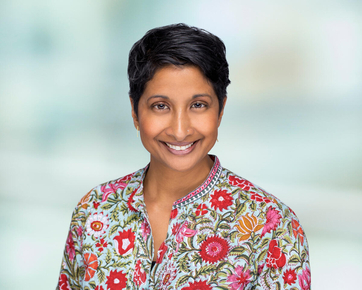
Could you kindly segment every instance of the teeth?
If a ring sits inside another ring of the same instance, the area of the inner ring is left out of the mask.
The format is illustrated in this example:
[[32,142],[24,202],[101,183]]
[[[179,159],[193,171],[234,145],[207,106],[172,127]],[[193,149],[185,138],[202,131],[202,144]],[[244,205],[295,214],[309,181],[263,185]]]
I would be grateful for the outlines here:
[[183,146],[178,146],[172,145],[168,143],[166,143],[169,148],[170,146],[170,148],[178,151],[182,151],[187,149],[191,147],[194,143],[194,142],[187,145]]

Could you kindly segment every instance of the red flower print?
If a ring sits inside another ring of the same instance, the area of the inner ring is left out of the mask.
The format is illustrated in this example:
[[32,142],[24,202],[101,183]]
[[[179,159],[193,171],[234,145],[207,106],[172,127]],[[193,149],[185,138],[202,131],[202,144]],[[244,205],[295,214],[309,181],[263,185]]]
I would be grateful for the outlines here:
[[85,253],[84,256],[85,274],[85,276],[84,281],[88,281],[94,276],[98,266],[97,256],[95,254],[89,253]]
[[272,240],[269,245],[268,254],[266,261],[267,267],[276,269],[278,268],[282,268],[286,263],[286,257],[284,253],[282,252],[281,248],[278,247],[278,243],[276,240]]
[[143,268],[142,267],[141,260],[139,260],[136,262],[135,269],[134,277],[133,279],[136,285],[139,286],[143,284],[146,280],[146,274]]
[[190,283],[188,287],[184,287],[180,290],[210,290],[212,289],[210,285],[208,285],[206,281],[198,281],[200,282],[196,282]]
[[237,266],[235,269],[235,273],[228,277],[227,282],[230,282],[230,289],[233,290],[243,290],[249,281],[251,277],[250,274],[250,270],[244,271],[244,268],[240,266]]
[[131,194],[127,202],[128,209],[131,211],[136,212],[136,210],[132,205],[132,204],[134,201],[134,196],[137,191],[137,189],[135,189]]
[[105,289],[101,286],[97,286],[94,290],[103,290]]
[[98,247],[99,252],[102,252],[104,249],[105,248],[109,245],[107,243],[103,238],[97,243],[96,244],[97,249]]
[[178,213],[178,209],[176,208],[172,210],[171,213],[171,219],[177,218],[176,217]]
[[130,228],[129,230],[119,231],[119,235],[114,238],[114,240],[116,251],[118,255],[130,255],[134,247],[135,235]]
[[266,215],[266,222],[263,229],[261,236],[263,236],[267,233],[271,231],[276,229],[280,222],[281,216],[277,210],[271,207],[270,206],[267,210]]
[[172,228],[172,235],[175,235],[178,231],[181,225],[180,223],[176,223],[178,224],[174,224]]
[[70,260],[73,261],[75,256],[75,247],[74,242],[72,237],[72,233],[73,232],[69,231],[66,243],[66,251],[68,255]]
[[251,187],[254,187],[254,185],[250,182],[244,179],[240,178],[239,178],[235,176],[230,175],[229,178],[229,183],[234,186],[237,186],[244,190],[249,191]]
[[211,207],[213,207],[216,211],[217,207],[219,210],[227,209],[231,204],[232,206],[232,200],[231,193],[227,192],[227,190],[215,190],[211,196]]
[[119,273],[117,270],[112,270],[114,271],[110,271],[109,276],[108,274],[106,283],[107,285],[107,289],[112,290],[120,290],[125,288],[126,287],[127,277],[126,279],[126,274],[120,271]]
[[166,252],[168,248],[166,244],[163,242],[160,247],[157,254],[157,259],[156,263],[161,263]]
[[296,240],[298,236],[299,236],[301,243],[302,244],[303,244],[304,238],[304,233],[297,220],[292,219],[292,225],[294,238],[295,236]]
[[301,275],[298,275],[299,284],[301,288],[301,290],[310,290],[311,282],[311,273],[309,268],[306,268],[302,273]]
[[208,209],[206,205],[205,204],[201,204],[197,207],[196,212],[196,216],[200,216],[206,214],[208,211]]
[[288,206],[289,211],[295,216],[296,216],[295,212],[290,208]]
[[101,203],[97,202],[93,201],[93,205],[96,210],[100,204]]
[[254,192],[251,192],[251,200],[253,200],[257,202],[263,202],[267,203],[271,202],[271,200]]
[[285,271],[284,275],[283,276],[284,284],[286,284],[293,285],[291,284],[295,283],[296,279],[297,279],[295,270],[290,269],[290,270]]
[[71,290],[68,280],[68,278],[65,274],[61,274],[59,278],[59,283],[58,281],[59,289],[62,290]]
[[200,251],[200,255],[203,261],[210,263],[215,263],[225,258],[229,251],[229,246],[228,242],[224,239],[220,237],[216,236],[211,236],[213,237],[209,237],[201,244]]

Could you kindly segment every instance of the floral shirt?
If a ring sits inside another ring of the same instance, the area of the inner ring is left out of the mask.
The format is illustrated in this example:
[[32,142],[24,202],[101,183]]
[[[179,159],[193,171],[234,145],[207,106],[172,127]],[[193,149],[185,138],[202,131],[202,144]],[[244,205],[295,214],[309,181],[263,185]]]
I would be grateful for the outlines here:
[[205,182],[193,191],[173,204],[166,238],[158,250],[156,264],[151,268],[154,252],[152,233],[143,196],[143,181],[147,167],[122,178],[99,185],[82,198],[74,211],[66,244],[57,290],[77,289],[92,290],[147,289],[273,289],[306,290],[310,289],[311,280],[307,240],[298,219],[292,210],[272,195],[250,182],[221,167],[218,157],[214,157],[214,164]]

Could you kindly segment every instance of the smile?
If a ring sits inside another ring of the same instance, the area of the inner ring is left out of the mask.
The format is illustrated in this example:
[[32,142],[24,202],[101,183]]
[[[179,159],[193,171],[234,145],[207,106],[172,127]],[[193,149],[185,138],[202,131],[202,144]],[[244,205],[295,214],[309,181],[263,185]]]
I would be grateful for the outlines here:
[[183,151],[191,147],[195,142],[193,142],[187,145],[182,146],[178,146],[170,144],[165,142],[165,143],[169,148],[179,151]]

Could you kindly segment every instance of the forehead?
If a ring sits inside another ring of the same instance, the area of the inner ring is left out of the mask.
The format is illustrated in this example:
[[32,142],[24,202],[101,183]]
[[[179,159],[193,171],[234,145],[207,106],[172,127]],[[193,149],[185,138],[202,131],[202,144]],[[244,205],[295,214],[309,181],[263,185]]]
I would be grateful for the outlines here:
[[171,65],[158,69],[151,80],[146,83],[145,89],[143,95],[158,94],[198,94],[205,93],[216,96],[213,87],[198,67],[194,66],[175,66]]

